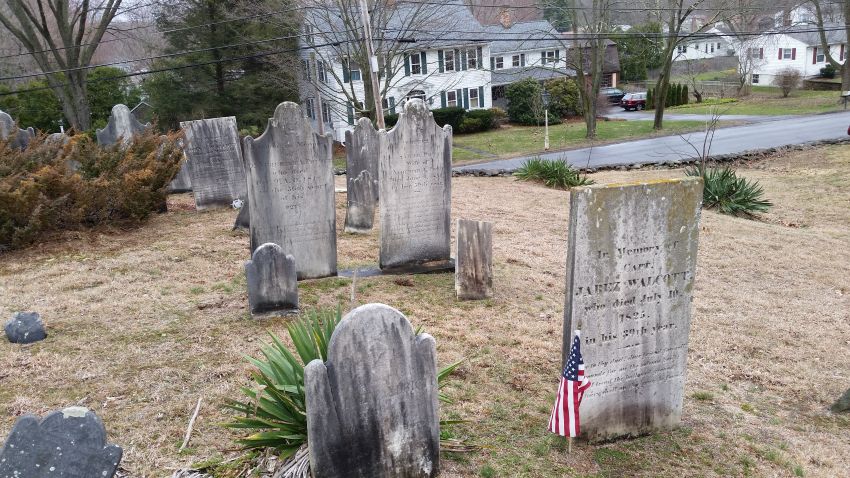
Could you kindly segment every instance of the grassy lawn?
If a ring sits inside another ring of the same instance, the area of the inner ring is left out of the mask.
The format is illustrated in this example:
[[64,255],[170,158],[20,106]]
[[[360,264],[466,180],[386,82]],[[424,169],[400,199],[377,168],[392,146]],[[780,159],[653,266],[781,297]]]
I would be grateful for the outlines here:
[[[508,477],[527,478],[686,477],[844,477],[850,466],[850,415],[831,413],[827,407],[849,387],[850,323],[847,319],[850,258],[850,148],[842,145],[780,155],[740,167],[739,175],[760,181],[775,207],[758,221],[702,212],[681,428],[675,431],[593,445],[577,439],[568,455],[566,441],[545,431],[559,377],[569,208],[569,193],[507,178],[458,177],[452,180],[452,218],[473,218],[493,222],[494,297],[485,301],[457,301],[452,273],[357,278],[353,305],[378,301],[395,307],[436,339],[439,366],[467,358],[445,389],[454,402],[440,405],[442,417],[468,420],[442,430],[444,437],[468,438],[482,448],[469,454],[442,453],[442,478]],[[0,439],[5,438],[17,417],[76,404],[94,409],[107,427],[109,442],[124,447],[123,476],[141,478],[170,476],[174,470],[204,460],[238,458],[233,440],[245,434],[220,427],[233,413],[221,407],[230,399],[242,398],[240,387],[249,385],[251,369],[244,356],[257,354],[269,331],[284,336],[288,318],[249,319],[243,265],[248,253],[248,234],[231,230],[235,213],[230,208],[197,213],[190,194],[169,196],[167,213],[157,214],[140,228],[73,232],[31,248],[0,255],[0,317],[7,318],[16,310],[39,310],[48,327],[48,339],[26,347],[0,340]],[[379,230],[363,235],[342,233],[345,194],[337,194],[338,258],[340,269],[378,261]],[[350,307],[352,283],[343,277],[299,282],[301,307]],[[590,176],[599,184],[680,177],[682,169],[596,172]],[[188,449],[178,451],[198,397],[204,397]]]
[[[496,130],[475,134],[454,136],[453,160],[456,164],[460,163],[543,152],[544,128],[532,126],[507,126]],[[657,133],[652,130],[652,121],[599,121],[598,126],[598,140],[592,144],[596,145],[627,139],[635,139],[704,129],[705,125],[704,121],[666,121],[664,131]],[[550,126],[550,150],[556,150],[571,147],[584,147],[592,145],[584,138],[586,130],[584,123],[578,120],[558,125]]]
[[[723,114],[759,115],[786,115],[809,114],[843,110],[843,102],[840,97],[840,93],[835,91],[819,91],[799,90],[791,93],[788,98],[783,98],[781,92],[778,88],[766,86],[754,86],[751,94],[735,102],[721,105],[714,107]],[[712,106],[691,103],[692,104],[669,108],[668,112],[683,113],[706,113],[712,110]]]

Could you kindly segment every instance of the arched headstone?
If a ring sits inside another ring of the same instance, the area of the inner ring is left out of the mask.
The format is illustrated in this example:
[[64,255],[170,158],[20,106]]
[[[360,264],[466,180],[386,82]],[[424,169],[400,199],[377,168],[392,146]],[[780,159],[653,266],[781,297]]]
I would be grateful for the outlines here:
[[252,255],[252,259],[245,263],[246,278],[248,293],[249,304],[252,315],[265,315],[277,313],[285,313],[297,311],[298,307],[298,296],[295,261],[292,255],[285,254],[279,245],[272,243],[266,243],[257,248]]
[[335,330],[328,345],[327,363],[315,359],[305,367],[306,404],[311,470],[315,478],[349,477],[354,478],[417,478],[436,477],[439,472],[439,429],[436,348],[434,339],[428,334],[415,335],[410,323],[399,311],[383,304],[368,304],[355,309],[345,316]]
[[332,163],[332,135],[318,135],[313,130],[310,120],[305,117],[300,106],[289,101],[278,105],[263,134],[257,138],[248,137],[243,140],[248,189],[248,202],[250,221],[251,251],[255,250],[259,245],[270,242],[280,245],[286,253],[295,257],[298,279],[304,279],[335,276],[337,272],[336,227],[333,168]]
[[138,121],[126,105],[120,104],[113,106],[106,128],[96,130],[97,141],[101,145],[106,146],[116,144],[120,139],[123,144],[129,144],[134,136],[141,133],[151,125],[149,124],[143,124]]
[[432,114],[421,99],[407,101],[395,127],[390,132],[380,131],[379,193],[381,202],[380,213],[380,266],[383,271],[415,271],[424,267],[431,269],[451,268],[450,253],[450,238],[452,131],[451,126],[439,127],[434,120]]
[[378,200],[378,180],[379,140],[378,133],[373,127],[370,119],[360,117],[354,131],[346,131],[347,193],[347,210],[345,224],[345,232],[363,233],[370,231],[373,227],[375,207]]
[[235,199],[245,199],[247,195],[246,177],[237,128],[236,117],[225,117],[183,122],[179,123],[185,134],[185,153],[187,160],[180,172],[188,171],[190,187],[194,196],[196,208],[202,210],[214,207],[230,207]]

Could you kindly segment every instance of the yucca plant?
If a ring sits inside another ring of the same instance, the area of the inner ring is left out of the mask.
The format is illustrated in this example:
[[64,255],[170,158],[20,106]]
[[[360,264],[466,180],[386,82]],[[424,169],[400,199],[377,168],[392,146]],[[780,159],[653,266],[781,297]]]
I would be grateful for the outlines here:
[[[251,430],[254,434],[236,441],[247,449],[274,448],[284,460],[297,452],[307,441],[306,400],[304,382],[304,366],[314,359],[327,360],[327,347],[333,333],[342,318],[341,308],[334,310],[313,310],[287,326],[287,331],[294,345],[297,355],[293,354],[277,336],[270,334],[272,343],[262,347],[261,351],[265,359],[246,357],[256,368],[252,374],[256,387],[243,387],[242,391],[248,398],[246,402],[233,401],[225,406],[239,413],[231,423],[226,424],[228,428]],[[461,364],[462,360],[445,367],[438,372],[438,388],[444,384],[448,376]],[[439,397],[442,402],[450,403],[450,399],[441,392]],[[460,422],[459,420],[441,421],[441,426]]]
[[703,207],[715,209],[724,214],[736,216],[752,216],[756,213],[765,212],[772,206],[771,202],[763,198],[764,194],[763,189],[759,183],[742,177],[738,177],[733,169],[729,167],[717,168],[709,168],[702,166],[698,166],[685,170],[688,176],[702,177],[704,182],[703,199]]
[[524,162],[514,174],[520,180],[541,182],[548,187],[563,189],[569,189],[573,187],[593,184],[593,181],[571,166],[564,158],[556,160],[545,160],[539,157],[535,157]]

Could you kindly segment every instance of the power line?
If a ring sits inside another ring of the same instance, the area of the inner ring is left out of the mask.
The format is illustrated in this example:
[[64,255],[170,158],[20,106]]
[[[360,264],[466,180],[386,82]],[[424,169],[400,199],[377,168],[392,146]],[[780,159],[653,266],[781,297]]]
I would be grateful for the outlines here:
[[[581,11],[590,10],[592,7],[584,7],[533,5],[514,5],[508,1],[504,3],[480,4],[468,5],[469,9],[474,12],[477,9],[498,9],[521,10],[533,10],[544,11],[548,10],[559,11]],[[654,6],[650,8],[630,7],[610,7],[605,10],[609,12],[640,12],[663,11],[680,11],[687,10],[687,8],[657,7]],[[777,12],[782,9],[776,9],[753,7],[745,7],[727,8],[717,7],[715,8],[699,8],[694,10],[694,12],[710,12],[715,11],[719,12],[728,11],[740,12],[747,11],[759,11],[768,10],[764,12],[769,15],[769,11]],[[396,4],[426,5],[445,6],[445,3],[430,1],[404,0],[398,0]],[[622,2],[625,3],[634,3],[632,2]]]

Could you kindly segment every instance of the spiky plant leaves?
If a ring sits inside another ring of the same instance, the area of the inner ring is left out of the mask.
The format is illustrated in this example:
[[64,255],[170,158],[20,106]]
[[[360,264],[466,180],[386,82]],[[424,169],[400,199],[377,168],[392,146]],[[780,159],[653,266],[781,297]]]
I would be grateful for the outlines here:
[[548,187],[560,189],[569,189],[573,187],[593,184],[593,181],[571,166],[565,159],[551,160],[545,160],[539,157],[535,157],[525,161],[514,174],[520,180],[541,182]]
[[702,177],[704,182],[703,199],[703,206],[710,209],[716,209],[721,213],[729,215],[751,217],[757,213],[767,212],[773,204],[764,198],[764,191],[761,185],[756,181],[737,176],[736,172],[731,167],[715,168],[703,168],[698,166],[686,170],[687,176]]

